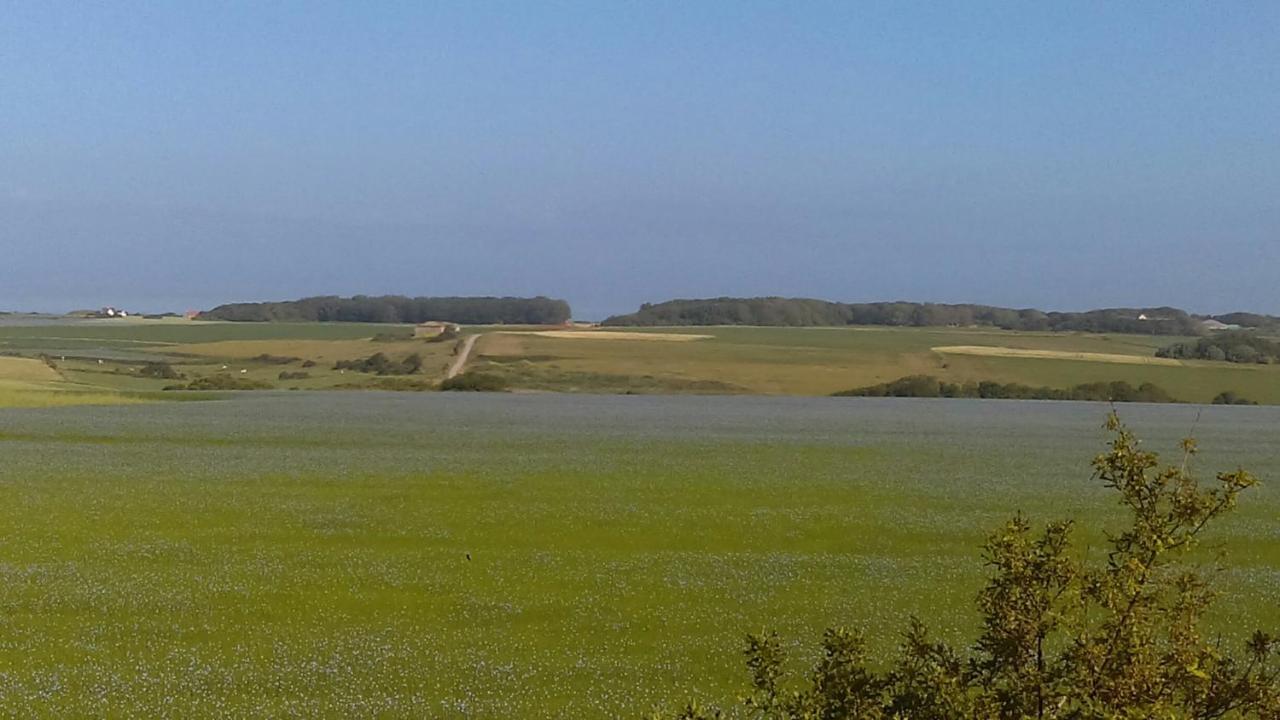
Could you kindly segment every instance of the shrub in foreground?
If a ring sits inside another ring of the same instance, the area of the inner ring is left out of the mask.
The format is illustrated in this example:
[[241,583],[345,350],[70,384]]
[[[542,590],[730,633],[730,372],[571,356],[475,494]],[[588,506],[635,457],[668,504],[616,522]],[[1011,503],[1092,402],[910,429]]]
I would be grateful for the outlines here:
[[470,371],[446,380],[441,383],[440,389],[444,391],[468,391],[491,392],[501,392],[508,389],[508,383],[500,376],[480,372]]
[[222,374],[198,378],[185,385],[173,385],[165,387],[164,390],[222,391],[247,390],[262,390],[274,388],[270,383],[244,378],[238,378]]
[[[1073,523],[1055,521],[1036,533],[1024,516],[1016,516],[986,539],[982,559],[992,574],[976,601],[982,617],[982,632],[970,647],[961,649],[932,638],[923,622],[913,619],[904,633],[898,658],[881,671],[867,654],[861,633],[841,628],[828,630],[822,640],[822,657],[804,678],[792,678],[784,671],[785,655],[777,634],[749,635],[745,652],[752,685],[738,715],[765,720],[1020,720],[1028,718],[1067,720],[1140,720],[1280,719],[1280,645],[1274,637],[1257,631],[1234,653],[1204,630],[1201,621],[1215,599],[1211,576],[1178,562],[1197,542],[1206,526],[1235,507],[1238,495],[1257,481],[1245,470],[1218,473],[1214,488],[1203,489],[1188,469],[1196,448],[1194,441],[1184,440],[1182,462],[1161,468],[1156,454],[1145,450],[1113,412],[1106,425],[1113,435],[1109,451],[1094,460],[1095,477],[1117,493],[1132,522],[1122,532],[1108,535],[1109,550],[1099,565],[1081,561],[1072,546]],[[688,720],[727,717],[719,709],[689,705],[672,717]]]

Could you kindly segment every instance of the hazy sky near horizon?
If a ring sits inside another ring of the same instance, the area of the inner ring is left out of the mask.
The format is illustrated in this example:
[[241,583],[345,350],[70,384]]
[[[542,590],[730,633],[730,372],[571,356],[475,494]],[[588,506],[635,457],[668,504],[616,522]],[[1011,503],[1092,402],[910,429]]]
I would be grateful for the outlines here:
[[1280,2],[712,2],[0,2],[0,308],[57,310],[112,304],[147,310],[199,308],[234,300],[286,299],[309,294],[550,295],[569,299],[579,317],[598,317],[673,297],[792,295],[851,301],[903,299],[1065,309],[1170,304],[1204,312],[1280,310]]

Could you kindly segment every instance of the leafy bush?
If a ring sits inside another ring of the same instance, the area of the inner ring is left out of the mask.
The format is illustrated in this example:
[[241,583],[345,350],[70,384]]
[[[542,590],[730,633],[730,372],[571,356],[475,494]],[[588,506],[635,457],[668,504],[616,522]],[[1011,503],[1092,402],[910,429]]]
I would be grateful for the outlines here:
[[411,354],[398,361],[393,360],[383,353],[380,352],[363,359],[338,361],[333,368],[339,370],[349,370],[380,375],[407,375],[416,373],[421,370],[424,361],[418,353]]
[[164,390],[226,391],[243,390],[261,390],[274,388],[269,383],[245,378],[238,378],[223,374],[198,378],[185,385],[173,385],[165,387]]
[[506,380],[496,375],[474,371],[469,371],[442,382],[439,388],[444,391],[462,391],[501,392],[507,390],[508,386]]
[[414,379],[402,377],[381,377],[373,381],[371,386],[366,385],[359,389],[366,389],[370,387],[381,390],[398,391],[410,391],[414,392],[433,391],[437,389],[435,383],[424,379]]
[[142,377],[161,379],[181,379],[183,376],[174,369],[169,363],[163,362],[148,362],[138,369],[138,375]]
[[289,364],[302,361],[300,357],[273,355],[264,353],[249,359],[254,362],[269,364],[276,364],[280,365]]
[[[805,678],[789,677],[782,643],[774,632],[748,636],[745,652],[753,686],[743,703],[749,717],[771,720],[829,719],[1014,720],[1033,718],[1065,720],[1192,719],[1231,718],[1265,720],[1280,718],[1280,641],[1258,630],[1233,654],[1203,630],[1201,621],[1215,599],[1211,577],[1179,563],[1210,523],[1234,508],[1239,494],[1257,481],[1245,470],[1218,473],[1213,489],[1203,489],[1187,468],[1197,448],[1193,440],[1183,441],[1183,461],[1161,468],[1156,454],[1145,451],[1113,413],[1106,424],[1113,435],[1109,451],[1093,460],[1096,479],[1117,492],[1132,522],[1123,532],[1107,535],[1109,547],[1101,563],[1087,564],[1073,547],[1071,521],[1053,522],[1038,532],[1019,514],[986,539],[982,559],[992,573],[976,601],[983,620],[981,634],[966,651],[932,638],[924,624],[913,618],[904,633],[898,658],[882,670],[875,668],[859,632],[839,628],[828,630],[822,640],[822,656]],[[689,705],[673,717],[689,720],[723,717],[718,709]]]

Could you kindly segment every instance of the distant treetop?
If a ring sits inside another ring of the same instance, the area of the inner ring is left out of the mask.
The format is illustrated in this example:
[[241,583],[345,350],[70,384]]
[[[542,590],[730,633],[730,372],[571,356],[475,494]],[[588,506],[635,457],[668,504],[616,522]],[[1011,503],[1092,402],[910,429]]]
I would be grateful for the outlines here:
[[504,297],[449,297],[357,296],[346,298],[335,296],[321,296],[292,301],[226,304],[199,314],[197,319],[252,322],[335,322],[420,323],[430,321],[445,321],[464,324],[561,324],[571,319],[571,309],[566,301],[543,297],[526,298]]
[[679,299],[656,304],[643,304],[638,312],[609,318],[603,325],[620,326],[742,325],[777,326],[826,326],[871,325],[931,327],[952,326],[988,326],[1014,330],[1107,332],[1186,336],[1202,334],[1202,321],[1182,310],[1170,307],[1101,309],[1084,312],[1046,312],[1034,309],[1013,309],[981,305],[890,302],[849,304],[811,299],[774,297],[742,298],[723,297],[712,299]]
[[1212,319],[1230,326],[1236,326],[1274,332],[1280,332],[1280,317],[1262,314],[1243,312],[1236,312],[1213,316]]

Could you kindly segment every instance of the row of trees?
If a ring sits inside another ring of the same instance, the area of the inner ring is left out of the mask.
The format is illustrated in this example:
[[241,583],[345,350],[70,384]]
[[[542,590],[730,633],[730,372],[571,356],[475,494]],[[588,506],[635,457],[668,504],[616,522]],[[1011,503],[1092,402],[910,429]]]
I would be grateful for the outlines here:
[[1280,363],[1280,342],[1266,340],[1249,331],[1237,331],[1235,332],[1223,332],[1192,342],[1175,343],[1160,349],[1156,352],[1156,357],[1183,359],[1196,359],[1251,364],[1267,364]]
[[408,375],[418,373],[423,365],[423,357],[417,353],[413,353],[399,360],[393,360],[384,353],[378,352],[368,357],[354,360],[341,360],[335,363],[334,370],[349,370],[380,375]]
[[[1075,543],[1072,521],[1052,522],[1037,532],[1025,517],[1017,515],[988,537],[981,557],[991,575],[975,601],[983,622],[977,639],[963,648],[938,640],[915,618],[904,631],[898,657],[879,662],[868,654],[862,633],[838,627],[827,631],[822,640],[822,656],[805,676],[790,676],[782,643],[774,632],[748,636],[745,651],[751,685],[735,716],[768,720],[1139,720],[1280,719],[1280,642],[1259,630],[1246,637],[1236,651],[1202,623],[1216,597],[1213,575],[1182,562],[1208,526],[1235,507],[1239,494],[1256,484],[1256,477],[1243,470],[1218,473],[1213,487],[1203,488],[1190,470],[1196,444],[1186,439],[1180,462],[1162,467],[1156,454],[1145,450],[1113,413],[1106,426],[1115,434],[1108,451],[1094,460],[1095,479],[1116,492],[1131,521],[1121,532],[1107,532],[1104,552],[1082,553]],[[729,717],[717,708],[690,704],[673,716],[679,720],[706,720]],[[1228,606],[1221,617],[1243,617]]]
[[1245,312],[1235,312],[1222,315],[1212,316],[1213,319],[1229,325],[1236,325],[1247,328],[1252,328],[1269,332],[1280,332],[1280,317],[1262,314]]
[[200,319],[251,322],[333,322],[418,323],[430,321],[444,321],[465,324],[562,324],[571,318],[571,307],[563,300],[541,297],[527,298],[505,297],[437,297],[361,296],[347,298],[332,296],[312,297],[293,301],[225,304],[200,314]]
[[1044,331],[1075,331],[1178,335],[1194,335],[1200,333],[1200,321],[1181,310],[1169,307],[1137,309],[1119,308],[1077,312],[1045,312],[1033,309],[1012,309],[981,305],[896,302],[851,304],[809,299],[771,297],[757,298],[722,298],[711,299],[681,299],[655,304],[643,304],[637,313],[611,317],[603,323],[610,326],[716,325],[815,326],[876,325],[929,327],[936,326],[990,326],[1013,330]]
[[252,390],[268,390],[273,388],[272,384],[266,382],[223,374],[217,374],[210,376],[197,378],[186,384],[176,384],[163,387],[164,391],[180,390],[203,391],[229,391]]
[[1065,389],[1046,387],[1034,387],[1016,383],[1002,383],[991,381],[956,383],[945,382],[928,375],[915,375],[901,378],[895,381],[838,392],[833,396],[855,397],[977,398],[986,399],[1021,399],[1166,403],[1178,402],[1166,391],[1153,383],[1143,383],[1136,387],[1124,381],[1084,383]]

